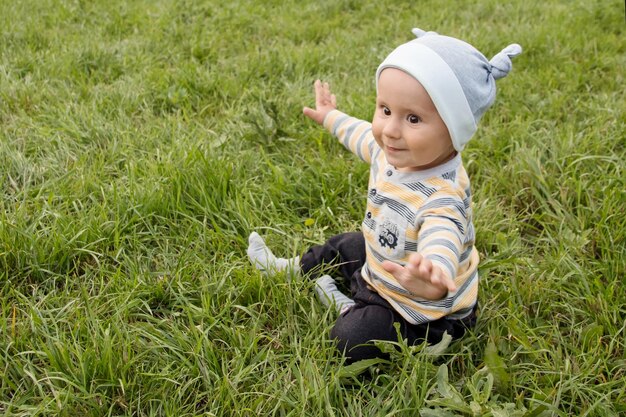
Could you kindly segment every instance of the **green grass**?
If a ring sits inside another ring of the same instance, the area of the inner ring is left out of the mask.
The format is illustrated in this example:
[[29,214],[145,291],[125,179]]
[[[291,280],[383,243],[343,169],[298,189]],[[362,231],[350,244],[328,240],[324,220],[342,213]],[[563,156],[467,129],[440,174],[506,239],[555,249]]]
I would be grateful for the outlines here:
[[[621,1],[312,1],[29,1],[0,1],[0,360],[0,414],[8,416],[140,416],[375,415],[422,416],[479,415],[615,416],[626,411],[626,293],[623,289],[626,273],[626,101],[624,91],[626,56],[624,5]],[[259,230],[280,255],[292,255],[341,231],[358,230],[365,202],[367,168],[301,114],[301,107],[313,103],[312,83],[316,77],[331,81],[342,109],[366,120],[373,109],[375,68],[392,47],[409,39],[414,26],[466,39],[491,56],[512,41],[525,47],[510,76],[499,82],[499,97],[463,156],[473,183],[478,246],[481,256],[480,321],[475,331],[437,358],[420,349],[401,345],[390,363],[371,366],[360,377],[337,356],[327,336],[335,318],[315,301],[310,283],[261,277],[244,256],[249,232]]]

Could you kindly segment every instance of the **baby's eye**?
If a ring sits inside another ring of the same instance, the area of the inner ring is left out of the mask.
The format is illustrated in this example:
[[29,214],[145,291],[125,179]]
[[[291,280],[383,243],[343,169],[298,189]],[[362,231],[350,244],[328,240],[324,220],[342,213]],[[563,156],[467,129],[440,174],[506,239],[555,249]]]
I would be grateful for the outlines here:
[[385,106],[383,106],[382,109],[384,115],[386,116],[390,116],[391,114],[391,112],[389,108]]
[[420,118],[417,116],[412,114],[407,117],[407,121],[412,124],[416,124],[420,122]]

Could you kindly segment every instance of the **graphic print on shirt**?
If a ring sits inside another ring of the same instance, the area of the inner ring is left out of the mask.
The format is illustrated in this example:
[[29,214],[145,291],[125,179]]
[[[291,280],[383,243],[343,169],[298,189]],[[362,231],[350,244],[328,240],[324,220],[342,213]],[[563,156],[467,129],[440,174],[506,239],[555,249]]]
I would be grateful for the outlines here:
[[393,223],[386,219],[379,230],[378,240],[380,244],[383,248],[387,247],[393,250],[397,247],[398,241],[398,229],[397,225]]
[[399,260],[404,257],[406,236],[407,222],[403,217],[385,205],[382,211],[381,219],[376,228],[375,235],[378,245],[380,254],[389,259]]

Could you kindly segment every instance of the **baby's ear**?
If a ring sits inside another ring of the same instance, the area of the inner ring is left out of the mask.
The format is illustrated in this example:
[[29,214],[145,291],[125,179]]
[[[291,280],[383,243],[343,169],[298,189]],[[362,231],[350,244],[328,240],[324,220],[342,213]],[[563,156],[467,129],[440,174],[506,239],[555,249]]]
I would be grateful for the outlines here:
[[522,47],[516,43],[509,45],[496,55],[490,60],[491,70],[494,79],[499,79],[504,77],[511,71],[512,67],[512,63],[511,58],[520,55],[522,52]]

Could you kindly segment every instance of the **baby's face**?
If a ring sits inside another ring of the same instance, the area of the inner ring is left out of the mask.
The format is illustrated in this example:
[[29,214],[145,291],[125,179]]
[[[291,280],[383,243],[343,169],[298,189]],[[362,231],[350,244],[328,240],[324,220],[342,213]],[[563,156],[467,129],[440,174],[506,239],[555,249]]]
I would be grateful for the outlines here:
[[446,126],[425,89],[416,79],[401,70],[393,68],[386,68],[381,72],[378,82],[378,92],[375,111],[372,123],[372,132],[378,144],[383,150],[389,163],[402,171],[414,171],[426,169],[436,166],[453,158],[456,153]]

